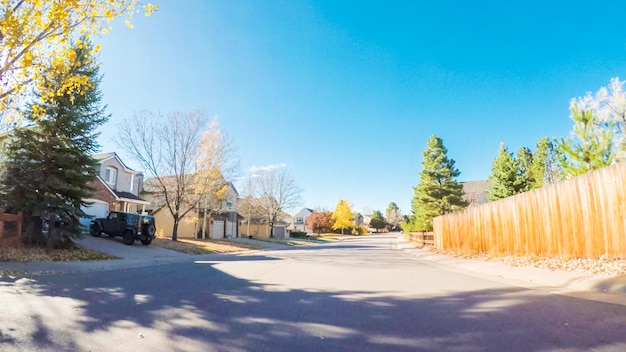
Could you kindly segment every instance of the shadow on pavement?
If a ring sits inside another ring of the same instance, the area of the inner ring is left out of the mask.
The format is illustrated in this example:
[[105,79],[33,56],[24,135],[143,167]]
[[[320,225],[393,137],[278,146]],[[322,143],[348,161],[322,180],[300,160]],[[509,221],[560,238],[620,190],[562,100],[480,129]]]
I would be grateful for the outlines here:
[[[29,336],[44,350],[53,350],[62,344],[72,350],[105,350],[113,345],[123,349],[132,346],[115,336],[91,341],[94,345],[84,346],[80,336],[97,336],[122,327],[130,330],[129,336],[142,343],[143,350],[176,351],[216,350],[220,351],[510,351],[587,350],[609,348],[622,351],[626,342],[626,307],[606,304],[555,295],[545,295],[519,288],[493,289],[468,292],[442,292],[436,297],[402,296],[392,292],[382,295],[370,292],[325,290],[321,291],[286,290],[236,278],[216,268],[214,260],[199,265],[187,263],[103,273],[93,276],[82,274],[37,277],[22,287],[18,285],[11,288],[26,291],[21,298],[45,297],[50,304],[66,304],[70,297],[76,316],[58,316],[57,319],[73,319],[74,329],[59,329],[54,318],[35,317],[34,326],[3,326],[1,332],[2,349],[10,347],[16,350],[20,348],[19,331]],[[263,256],[231,256],[233,260],[264,260]],[[18,280],[4,284],[18,284]]]

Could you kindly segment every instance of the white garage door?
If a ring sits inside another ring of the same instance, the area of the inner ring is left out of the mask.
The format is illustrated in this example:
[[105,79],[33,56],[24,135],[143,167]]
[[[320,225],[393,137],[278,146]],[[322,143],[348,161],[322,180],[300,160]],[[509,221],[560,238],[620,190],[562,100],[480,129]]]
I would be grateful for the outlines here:
[[275,226],[274,229],[274,236],[278,238],[285,238],[285,227],[283,226]]
[[213,229],[212,238],[215,239],[223,239],[224,237],[224,221],[215,220],[213,223]]
[[[98,218],[107,217],[109,210],[109,204],[105,202],[96,200],[89,200],[94,203],[89,206],[84,206],[80,208],[88,215]],[[92,218],[81,218],[80,221],[81,225],[85,226],[89,226],[91,222]]]

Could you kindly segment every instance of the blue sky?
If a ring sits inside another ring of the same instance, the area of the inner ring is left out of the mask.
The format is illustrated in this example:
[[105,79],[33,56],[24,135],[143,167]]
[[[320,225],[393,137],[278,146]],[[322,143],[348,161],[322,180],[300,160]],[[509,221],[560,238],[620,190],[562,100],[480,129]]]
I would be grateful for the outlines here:
[[237,144],[243,169],[283,163],[303,189],[304,207],[333,209],[339,199],[348,199],[356,212],[384,211],[390,202],[397,202],[404,214],[410,213],[410,202],[421,171],[422,152],[430,135],[439,135],[461,173],[460,181],[487,179],[501,140],[513,151],[523,146],[533,148],[540,136],[563,137],[570,132],[569,100],[607,85],[612,77],[626,78],[626,35],[622,28],[626,2],[550,1],[359,1],[199,0],[195,1],[159,0],[160,10],[149,18],[137,17],[133,31],[118,22],[112,32],[102,39],[102,91],[112,117],[100,137],[102,151],[118,151],[112,140],[119,121],[142,109],[160,112],[203,110],[209,116],[217,115],[221,126]]

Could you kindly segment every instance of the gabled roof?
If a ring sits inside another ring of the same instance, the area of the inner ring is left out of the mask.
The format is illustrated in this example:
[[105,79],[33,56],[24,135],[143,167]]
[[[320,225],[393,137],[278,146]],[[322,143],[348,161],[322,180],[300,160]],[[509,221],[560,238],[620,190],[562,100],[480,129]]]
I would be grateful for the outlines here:
[[304,216],[306,213],[306,215],[311,214],[315,211],[314,210],[309,208],[303,208],[297,213],[293,216]]
[[115,197],[116,201],[125,201],[133,203],[149,205],[151,203],[131,193],[127,192],[116,191],[111,188],[98,174],[96,177],[101,184]]
[[237,190],[232,182],[228,181],[227,183],[234,191],[237,197],[238,199],[240,195],[239,194]]
[[123,166],[125,171],[133,173],[138,173],[138,172],[128,167],[120,158],[115,152],[110,152],[106,153],[101,153],[92,155],[92,159],[93,158],[101,163],[110,159],[114,158]]

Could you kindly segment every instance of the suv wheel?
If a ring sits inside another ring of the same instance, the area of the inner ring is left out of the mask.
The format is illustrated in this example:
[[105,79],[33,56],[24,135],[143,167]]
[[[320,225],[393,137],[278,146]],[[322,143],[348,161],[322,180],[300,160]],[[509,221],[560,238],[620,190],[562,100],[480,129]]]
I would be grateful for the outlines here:
[[90,232],[91,236],[96,237],[100,237],[102,233],[102,232],[99,225],[94,223],[95,224],[91,224],[90,228]]
[[152,241],[152,239],[150,238],[146,239],[141,240],[141,243],[144,245],[150,245]]
[[127,230],[125,231],[124,232],[122,238],[123,243],[127,245],[133,245],[135,240],[135,235],[131,230]]

